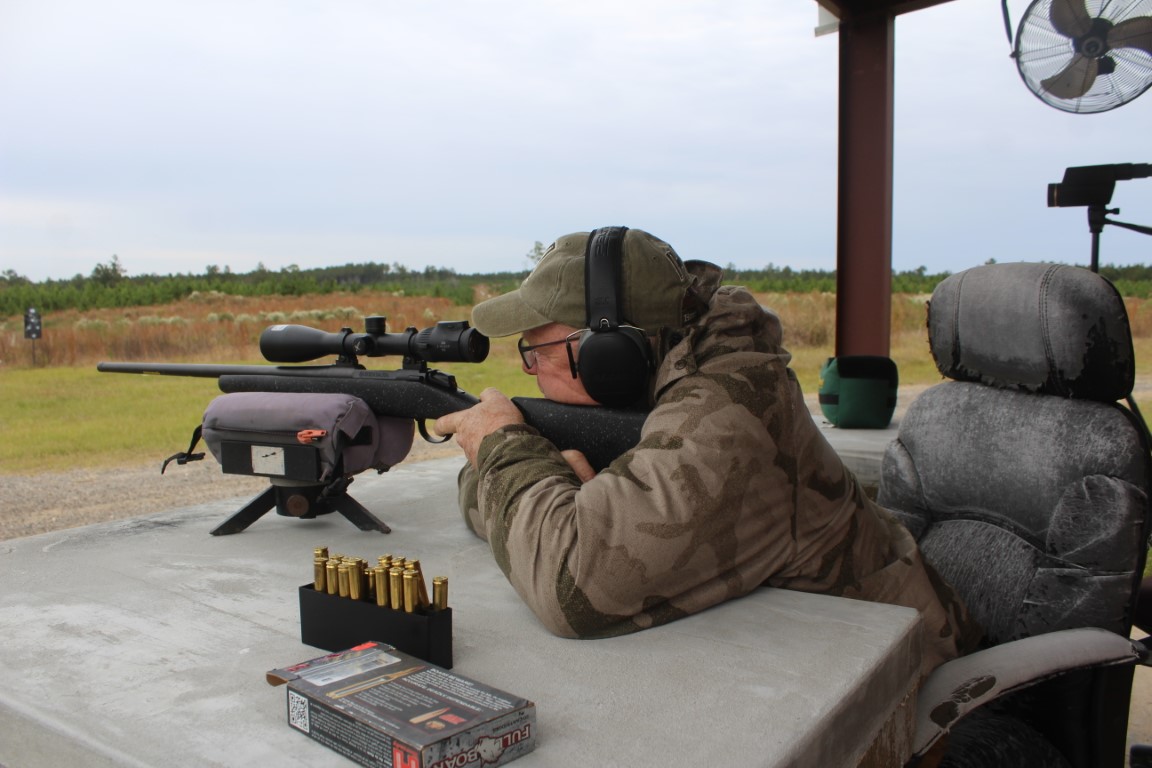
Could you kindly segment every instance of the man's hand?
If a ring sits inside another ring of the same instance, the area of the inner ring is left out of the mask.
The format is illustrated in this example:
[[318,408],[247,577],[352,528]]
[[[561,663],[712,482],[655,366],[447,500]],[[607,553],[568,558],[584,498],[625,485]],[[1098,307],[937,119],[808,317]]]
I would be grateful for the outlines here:
[[468,461],[475,467],[479,445],[487,435],[507,425],[524,423],[524,419],[519,409],[503,394],[495,388],[487,388],[479,394],[479,403],[468,409],[445,415],[436,420],[433,427],[435,432],[440,435],[454,434]]
[[562,456],[577,475],[581,483],[587,482],[595,477],[597,473],[590,464],[585,456],[580,450],[574,449],[569,449],[561,452]]

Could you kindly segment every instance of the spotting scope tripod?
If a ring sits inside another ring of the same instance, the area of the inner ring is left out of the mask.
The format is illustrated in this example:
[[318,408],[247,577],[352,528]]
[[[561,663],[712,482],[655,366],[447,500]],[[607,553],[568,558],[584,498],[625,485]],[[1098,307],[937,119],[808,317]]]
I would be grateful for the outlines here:
[[1110,214],[1119,214],[1120,208],[1107,208],[1111,200],[1116,181],[1152,177],[1152,164],[1127,164],[1072,167],[1066,169],[1062,182],[1048,184],[1048,207],[1071,207],[1086,206],[1091,240],[1091,271],[1099,272],[1099,239],[1105,225],[1113,225],[1147,235],[1152,235],[1152,228],[1145,226],[1117,221],[1106,217]]

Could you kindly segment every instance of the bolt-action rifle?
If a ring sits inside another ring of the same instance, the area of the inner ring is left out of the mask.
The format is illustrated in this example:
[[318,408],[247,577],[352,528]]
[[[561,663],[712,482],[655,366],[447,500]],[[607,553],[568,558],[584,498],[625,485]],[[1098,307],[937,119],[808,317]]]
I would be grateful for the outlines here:
[[[271,363],[289,363],[293,365],[235,365],[102,362],[96,367],[100,372],[150,374],[217,379],[221,392],[306,393],[344,394],[362,399],[376,415],[414,419],[424,440],[440,443],[428,434],[425,421],[474,406],[479,399],[458,387],[454,375],[428,367],[431,362],[483,362],[489,352],[489,340],[465,321],[446,321],[421,331],[411,327],[400,333],[387,333],[385,317],[370,317],[365,320],[365,333],[355,333],[349,327],[330,333],[301,325],[274,325],[261,332],[260,353]],[[647,415],[644,411],[560,404],[543,398],[514,397],[511,401],[522,411],[526,422],[561,449],[581,450],[595,470],[600,471],[639,442],[641,427]],[[393,370],[366,369],[358,358],[391,355],[403,357],[403,367]],[[321,365],[301,365],[329,355],[338,356],[333,363]],[[284,514],[282,500],[276,499],[277,510]]]

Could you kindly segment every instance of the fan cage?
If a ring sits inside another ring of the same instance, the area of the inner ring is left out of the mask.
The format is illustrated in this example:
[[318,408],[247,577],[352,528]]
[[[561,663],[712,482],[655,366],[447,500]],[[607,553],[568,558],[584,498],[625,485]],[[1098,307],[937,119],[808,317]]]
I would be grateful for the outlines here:
[[[1115,71],[1110,74],[1097,76],[1091,88],[1081,96],[1072,99],[1060,97],[1047,91],[1043,81],[1063,71],[1077,54],[1072,39],[1057,31],[1050,19],[1053,2],[1065,2],[1069,0],[1035,0],[1025,13],[1018,28],[1014,53],[1019,73],[1031,92],[1050,106],[1070,113],[1096,113],[1111,110],[1136,98],[1152,87],[1152,56],[1140,49],[1129,47],[1111,49],[1107,54],[1115,63]],[[1130,0],[1126,3],[1113,0],[1082,0],[1091,18],[1103,17],[1115,24],[1131,18],[1152,15],[1152,0]]]

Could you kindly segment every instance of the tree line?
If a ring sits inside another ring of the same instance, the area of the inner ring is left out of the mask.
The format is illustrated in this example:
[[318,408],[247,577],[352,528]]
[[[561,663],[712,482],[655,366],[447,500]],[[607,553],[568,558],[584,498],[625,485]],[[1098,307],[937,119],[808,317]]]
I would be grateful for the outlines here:
[[[473,304],[475,286],[484,285],[491,294],[514,289],[529,271],[470,274],[460,274],[451,269],[429,267],[416,271],[399,264],[366,263],[303,269],[292,265],[274,272],[260,267],[248,273],[232,273],[228,268],[208,267],[203,274],[148,275],[128,276],[115,255],[109,262],[96,265],[89,275],[77,275],[71,278],[33,282],[9,269],[0,273],[0,317],[19,315],[32,306],[42,314],[67,309],[79,310],[168,304],[185,298],[197,291],[252,296],[331,294],[335,292],[384,291],[406,295],[445,297],[462,306]],[[835,292],[836,271],[791,268],[769,264],[761,269],[738,269],[730,264],[725,270],[725,282],[742,285],[756,292],[794,293]],[[1105,265],[1099,269],[1126,296],[1149,298],[1152,294],[1152,265],[1117,266]],[[924,266],[914,270],[892,272],[892,284],[894,293],[929,294],[950,272],[929,273]]]
[[0,273],[0,318],[20,314],[30,307],[36,307],[41,314],[68,309],[84,310],[135,306],[163,305],[179,301],[195,293],[216,292],[229,295],[258,296],[296,296],[373,290],[407,295],[445,297],[460,305],[470,305],[473,300],[473,288],[483,282],[498,292],[514,289],[527,273],[496,273],[484,275],[459,275],[452,270],[431,267],[417,271],[398,264],[354,264],[308,269],[291,266],[275,271],[259,268],[249,273],[237,273],[211,266],[202,274],[149,275],[129,276],[114,256],[110,262],[97,265],[89,275],[77,275],[71,278],[33,282],[9,270]]

